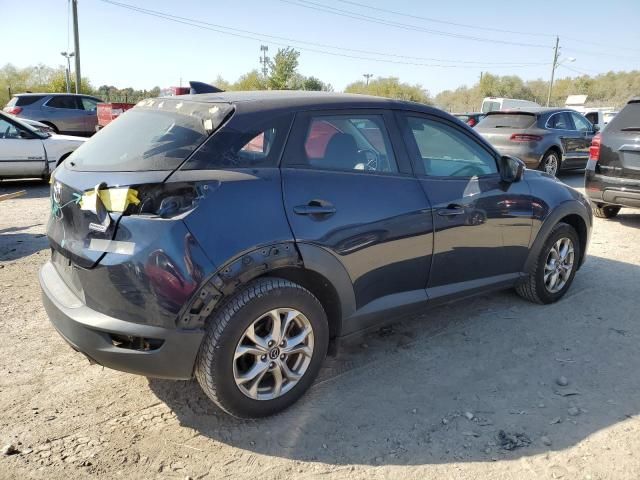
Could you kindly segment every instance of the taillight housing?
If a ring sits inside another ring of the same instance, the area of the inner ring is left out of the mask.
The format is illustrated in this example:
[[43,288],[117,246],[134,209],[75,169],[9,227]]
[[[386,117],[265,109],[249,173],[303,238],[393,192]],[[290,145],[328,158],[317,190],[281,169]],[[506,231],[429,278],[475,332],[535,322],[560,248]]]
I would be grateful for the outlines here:
[[542,140],[542,136],[538,135],[528,134],[515,134],[515,133],[510,136],[510,141],[519,142],[534,142]]
[[593,137],[591,145],[589,149],[589,160],[593,160],[597,162],[599,159],[601,147],[601,135],[602,134],[598,133]]
[[7,107],[3,110],[6,112],[13,115],[17,115],[23,110],[22,108],[17,106],[12,106],[14,107]]

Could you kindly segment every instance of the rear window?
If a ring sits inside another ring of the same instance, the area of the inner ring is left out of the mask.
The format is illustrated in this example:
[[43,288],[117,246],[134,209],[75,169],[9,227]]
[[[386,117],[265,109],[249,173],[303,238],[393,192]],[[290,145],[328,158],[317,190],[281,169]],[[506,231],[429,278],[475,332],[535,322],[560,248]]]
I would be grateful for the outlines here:
[[30,105],[44,98],[44,96],[32,95],[27,96],[19,96],[13,97],[10,101],[7,106],[25,106]]
[[619,131],[628,129],[637,133],[638,129],[640,129],[640,102],[634,102],[628,104],[618,113],[611,119],[607,126],[607,131]]
[[502,113],[500,114],[490,114],[483,118],[478,124],[478,128],[499,128],[522,129],[530,127],[535,123],[535,115],[518,113],[516,114],[510,114]]
[[136,107],[127,111],[96,134],[73,153],[68,163],[74,170],[89,171],[127,171],[172,170],[178,167],[211,133],[217,129],[233,110],[232,105],[225,103],[198,103],[175,99],[158,98],[141,101]]

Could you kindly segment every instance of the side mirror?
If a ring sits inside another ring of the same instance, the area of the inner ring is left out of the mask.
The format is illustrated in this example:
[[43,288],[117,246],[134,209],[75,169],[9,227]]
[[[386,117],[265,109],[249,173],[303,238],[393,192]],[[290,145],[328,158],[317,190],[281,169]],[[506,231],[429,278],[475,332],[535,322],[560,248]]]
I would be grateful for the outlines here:
[[500,160],[500,173],[503,181],[511,183],[519,182],[523,178],[525,166],[524,162],[518,158],[509,156],[502,156]]
[[594,124],[593,127],[593,132],[595,133],[600,131],[600,126],[598,124]]
[[24,139],[30,139],[34,137],[28,132],[24,130],[19,130],[18,133],[19,138]]

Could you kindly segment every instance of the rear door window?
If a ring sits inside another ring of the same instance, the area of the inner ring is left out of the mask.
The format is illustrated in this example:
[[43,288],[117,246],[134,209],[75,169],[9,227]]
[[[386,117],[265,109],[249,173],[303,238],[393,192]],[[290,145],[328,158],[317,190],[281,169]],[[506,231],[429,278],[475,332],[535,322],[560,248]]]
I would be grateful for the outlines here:
[[302,120],[309,123],[304,130],[301,149],[294,148],[294,152],[289,159],[287,163],[321,169],[389,173],[398,172],[398,168],[386,126],[382,115],[345,115],[313,115]]
[[500,113],[498,114],[490,114],[484,117],[477,125],[478,128],[496,128],[519,129],[524,129],[530,127],[534,124],[536,118],[534,114],[506,113]]
[[66,109],[80,109],[80,106],[78,102],[76,97],[72,96],[66,96],[62,95],[60,96],[55,96],[50,99],[46,104],[46,106],[55,108]]
[[172,170],[178,167],[186,159],[217,129],[234,109],[229,103],[204,103],[183,101],[178,96],[176,100],[163,98],[143,100],[135,107],[127,111],[93,136],[90,142],[85,142],[74,153],[68,163],[72,169],[86,171],[123,171]]

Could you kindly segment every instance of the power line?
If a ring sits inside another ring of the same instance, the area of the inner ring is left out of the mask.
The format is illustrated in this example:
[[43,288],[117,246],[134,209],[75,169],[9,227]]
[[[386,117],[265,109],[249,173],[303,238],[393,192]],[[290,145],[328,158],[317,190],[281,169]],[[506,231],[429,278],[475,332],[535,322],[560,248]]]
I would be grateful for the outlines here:
[[559,66],[571,71],[584,75],[588,75],[590,76],[591,74],[585,71],[571,67],[568,66],[563,64],[560,64]]
[[348,0],[335,0],[342,3],[360,7],[370,10],[374,10],[386,13],[390,13],[395,15],[436,23],[474,29],[494,32],[533,36],[550,37],[555,37],[554,34],[543,33],[514,31],[482,26],[465,24],[438,19],[400,12],[393,10],[376,7],[369,5]]
[[414,31],[436,35],[481,42],[537,48],[541,48],[550,49],[550,45],[537,44],[504,40],[493,39],[462,34],[429,29],[409,24],[387,20],[375,17],[333,7],[327,6],[314,2],[306,0],[278,0],[288,4],[345,17],[382,25],[389,26],[405,30]]
[[[480,68],[487,65],[493,68],[512,68],[525,67],[549,64],[545,62],[533,63],[500,63],[492,64],[488,62],[481,63],[461,61],[457,62],[440,59],[430,59],[423,57],[417,57],[401,56],[385,53],[347,48],[340,46],[310,42],[260,33],[214,24],[207,22],[148,9],[110,0],[99,0],[101,1],[122,8],[174,22],[231,36],[258,41],[269,41],[273,44],[281,46],[292,46],[292,44],[302,44],[353,52],[379,56],[387,56],[397,58],[427,60],[448,62],[452,64],[433,64],[403,61],[381,58],[371,58],[337,52],[332,52],[315,48],[295,46],[299,49],[327,55],[370,61],[417,66],[448,68]],[[275,39],[284,40],[287,44],[271,40]],[[465,65],[459,65],[454,63],[465,63]]]

